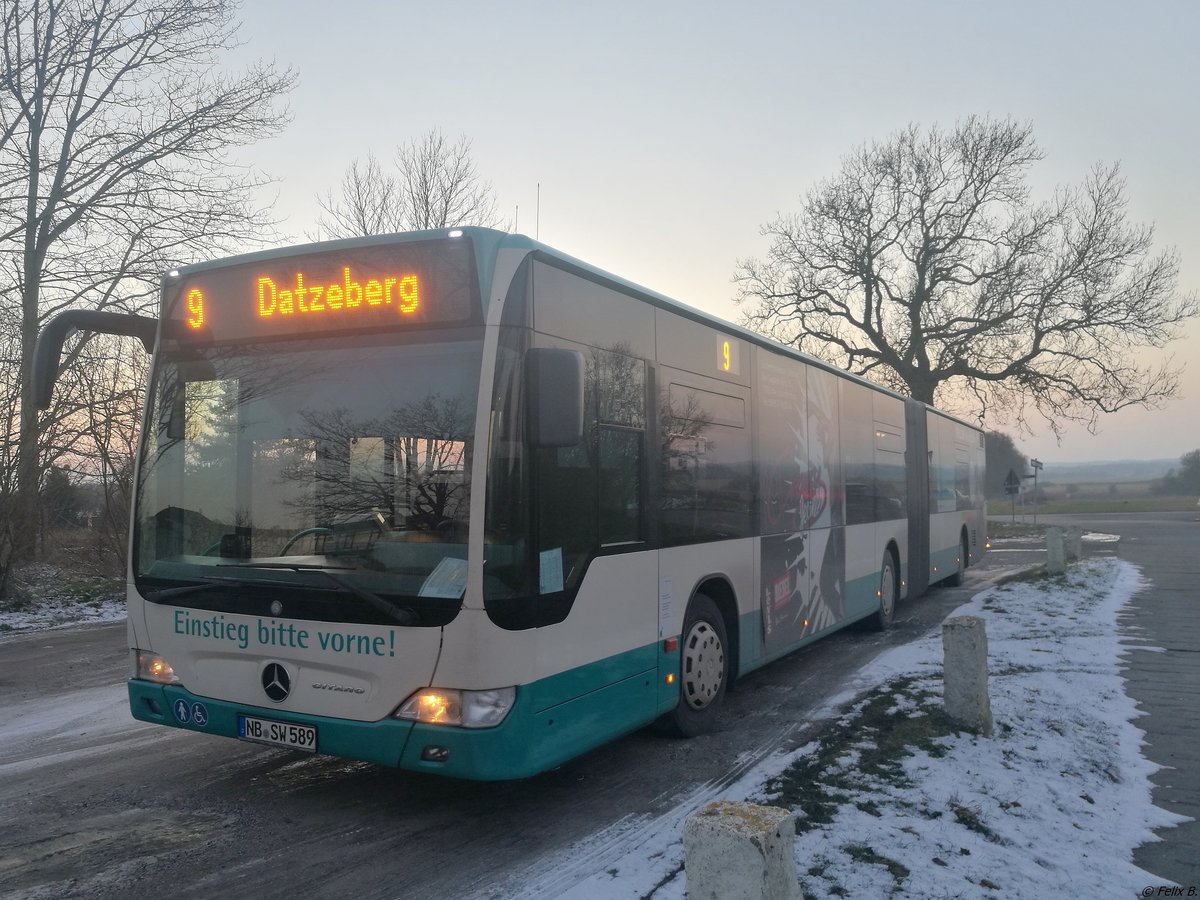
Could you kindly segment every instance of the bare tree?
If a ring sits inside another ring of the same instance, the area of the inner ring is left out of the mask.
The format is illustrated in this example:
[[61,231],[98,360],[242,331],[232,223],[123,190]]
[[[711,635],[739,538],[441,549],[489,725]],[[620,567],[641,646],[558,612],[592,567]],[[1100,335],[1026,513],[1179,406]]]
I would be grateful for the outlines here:
[[397,177],[384,173],[374,155],[368,154],[365,163],[354,159],[343,178],[337,196],[330,190],[318,202],[324,212],[319,219],[319,236],[340,238],[399,232],[407,229],[404,207],[399,193]]
[[1177,293],[1178,254],[1152,251],[1153,228],[1128,223],[1124,182],[1116,165],[1095,167],[1079,186],[1059,189],[1049,202],[1033,203],[1026,179],[1031,166],[1043,156],[1028,124],[971,117],[948,131],[910,127],[885,141],[860,148],[844,158],[840,172],[810,192],[799,215],[781,216],[763,229],[772,242],[766,260],[741,260],[736,278],[748,325],[930,403],[936,399],[1027,427],[1027,411],[1037,410],[1058,435],[1067,419],[1095,428],[1099,415],[1133,405],[1155,407],[1177,391],[1178,369],[1141,362],[1139,350],[1162,347],[1178,336],[1179,325],[1199,312],[1196,294]]
[[122,560],[127,542],[133,490],[133,471],[142,404],[142,390],[149,370],[149,359],[135,339],[101,335],[88,342],[83,351],[87,358],[74,368],[79,375],[78,395],[84,402],[84,412],[77,418],[80,428],[80,439],[72,442],[69,456],[77,471],[96,487],[100,506],[92,526],[92,535],[97,567],[111,574],[114,561]]
[[[263,178],[227,164],[229,150],[278,132],[287,116],[276,104],[294,82],[292,74],[261,63],[236,76],[218,69],[220,54],[236,46],[235,0],[10,0],[3,5],[3,34],[0,38],[0,300],[19,307],[19,358],[5,376],[20,387],[15,554],[28,557],[33,549],[20,521],[31,520],[40,472],[47,462],[29,377],[38,329],[46,317],[73,304],[132,310],[153,305],[160,273],[167,267],[262,239],[268,220],[250,201]],[[42,426],[65,422],[83,406],[79,398],[60,402],[42,418]]]
[[1175,468],[1170,469],[1167,475],[1152,484],[1152,491],[1157,494],[1176,495],[1188,495],[1193,496],[1200,493],[1200,448],[1184,454],[1180,457],[1180,467],[1177,471]]
[[323,211],[318,220],[318,234],[323,237],[344,238],[402,231],[444,228],[467,225],[497,228],[501,223],[491,185],[482,179],[471,154],[471,141],[464,135],[452,143],[436,129],[396,149],[394,174],[385,174],[376,159],[369,154],[365,162],[352,161],[336,195],[331,191],[317,200]]
[[430,229],[469,225],[493,227],[500,222],[495,206],[495,198],[490,183],[481,180],[471,154],[471,141],[464,135],[457,142],[451,143],[439,131],[435,130],[397,149],[396,163],[399,174],[399,190],[404,202],[411,228]]

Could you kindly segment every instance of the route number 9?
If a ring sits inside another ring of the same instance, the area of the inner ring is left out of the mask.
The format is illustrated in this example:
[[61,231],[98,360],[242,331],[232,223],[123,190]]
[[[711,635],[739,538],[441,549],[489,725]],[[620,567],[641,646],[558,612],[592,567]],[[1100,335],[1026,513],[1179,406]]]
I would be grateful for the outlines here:
[[735,342],[720,336],[718,342],[719,353],[718,362],[718,368],[720,372],[735,375],[739,374],[738,346]]
[[199,329],[204,325],[205,319],[204,297],[200,289],[192,288],[186,296],[186,305],[188,313],[186,321],[188,326],[193,329]]

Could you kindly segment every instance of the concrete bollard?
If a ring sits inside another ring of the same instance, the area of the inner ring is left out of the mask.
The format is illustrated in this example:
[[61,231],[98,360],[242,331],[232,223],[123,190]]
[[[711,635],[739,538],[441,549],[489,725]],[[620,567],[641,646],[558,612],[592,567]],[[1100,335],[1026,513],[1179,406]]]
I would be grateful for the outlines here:
[[1064,541],[1064,555],[1066,561],[1076,561],[1082,559],[1082,528],[1075,526],[1071,526],[1066,529]]
[[993,726],[988,689],[987,646],[985,623],[980,617],[961,616],[948,619],[943,626],[944,670],[944,702],[947,715],[954,721],[986,736],[992,736]]
[[1046,529],[1046,540],[1047,556],[1046,569],[1049,574],[1062,574],[1065,570],[1065,558],[1063,532],[1060,528],[1053,527]]
[[804,900],[798,882],[794,856],[795,827],[792,812],[781,808],[716,800],[695,813],[686,821],[684,835],[684,860],[688,900]]

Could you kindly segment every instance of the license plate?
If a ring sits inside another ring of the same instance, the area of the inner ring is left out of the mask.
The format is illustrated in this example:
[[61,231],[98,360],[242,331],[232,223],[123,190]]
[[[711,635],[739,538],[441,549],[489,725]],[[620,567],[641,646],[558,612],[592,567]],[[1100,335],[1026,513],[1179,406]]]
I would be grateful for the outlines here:
[[241,739],[313,753],[317,750],[317,729],[313,726],[269,720],[246,716],[238,716],[238,734]]

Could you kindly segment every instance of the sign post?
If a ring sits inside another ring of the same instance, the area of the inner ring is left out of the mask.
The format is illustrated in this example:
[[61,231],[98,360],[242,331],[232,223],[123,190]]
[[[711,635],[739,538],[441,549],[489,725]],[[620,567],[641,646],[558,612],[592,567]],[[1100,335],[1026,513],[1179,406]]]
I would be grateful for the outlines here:
[[1034,496],[1033,523],[1036,527],[1037,521],[1037,508],[1038,502],[1037,485],[1038,473],[1043,467],[1042,462],[1035,458],[1030,458],[1030,465],[1033,470],[1034,488]]
[[1020,491],[1020,484],[1021,480],[1011,468],[1004,482],[1005,492],[1011,497],[1012,509],[1011,513],[1013,525],[1015,523],[1015,509],[1016,497]]

